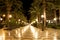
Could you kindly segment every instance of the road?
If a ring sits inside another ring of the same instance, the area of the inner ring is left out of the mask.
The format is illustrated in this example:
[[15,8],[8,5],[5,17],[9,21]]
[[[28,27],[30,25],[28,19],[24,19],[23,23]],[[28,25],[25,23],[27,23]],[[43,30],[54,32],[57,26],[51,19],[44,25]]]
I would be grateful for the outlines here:
[[[33,27],[34,26],[28,26],[30,27],[26,26],[28,27],[19,28],[15,29],[11,31],[6,31],[2,29],[0,31],[0,40],[60,40],[60,30],[56,29],[48,28],[44,31],[41,31],[41,29]],[[2,34],[5,33],[5,35]],[[23,29],[25,28],[25,30]]]

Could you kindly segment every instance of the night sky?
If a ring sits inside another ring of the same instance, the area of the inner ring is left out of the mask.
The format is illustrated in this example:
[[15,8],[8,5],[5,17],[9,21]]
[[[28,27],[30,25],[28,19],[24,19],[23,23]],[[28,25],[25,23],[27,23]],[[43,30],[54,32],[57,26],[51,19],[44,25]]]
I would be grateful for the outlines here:
[[25,13],[24,13],[27,17],[28,21],[30,17],[30,14],[28,14],[29,8],[30,8],[33,1],[34,0],[21,0],[23,3],[23,8],[25,11]]

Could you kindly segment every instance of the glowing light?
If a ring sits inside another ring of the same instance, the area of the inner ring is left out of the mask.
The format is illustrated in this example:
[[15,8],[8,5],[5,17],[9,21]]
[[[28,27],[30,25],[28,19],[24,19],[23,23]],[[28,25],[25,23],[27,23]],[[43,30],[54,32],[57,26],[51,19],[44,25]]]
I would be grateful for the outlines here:
[[0,18],[1,21],[4,19]]
[[46,31],[46,38],[48,38],[48,31]]
[[8,32],[9,37],[10,36],[10,32]]
[[4,17],[7,15],[3,14],[3,18]]
[[55,21],[58,19],[54,18],[54,22]]
[[26,26],[22,29],[22,34],[28,29],[30,24]]
[[16,29],[16,35],[18,33]]
[[3,40],[3,38],[4,37],[0,36],[0,40]]
[[18,33],[18,37],[21,37],[20,33]]
[[38,34],[35,30],[33,26],[30,25],[30,28],[33,34],[34,38],[38,38]]
[[3,29],[3,40],[5,40],[5,33]]
[[20,19],[17,20],[20,21]]
[[54,35],[54,40],[57,40],[57,36],[55,32]]
[[38,18],[36,20],[38,23]]
[[13,17],[11,16],[13,15],[9,15],[9,18]]
[[41,15],[41,18],[44,18],[44,15]]
[[33,22],[30,23],[32,24],[36,22],[37,21],[33,21]]

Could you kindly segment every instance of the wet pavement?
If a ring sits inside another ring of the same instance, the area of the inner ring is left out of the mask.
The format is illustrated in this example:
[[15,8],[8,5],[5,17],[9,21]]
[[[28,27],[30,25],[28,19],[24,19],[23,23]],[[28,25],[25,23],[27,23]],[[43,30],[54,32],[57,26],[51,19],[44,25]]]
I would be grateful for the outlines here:
[[[0,34],[3,36],[2,37],[4,38],[2,39],[1,38],[1,36],[0,36],[0,40],[54,40],[60,40],[60,30],[58,29],[47,28],[45,31],[41,31],[41,29],[37,28],[36,28],[32,26],[33,27],[28,27],[24,32],[23,28],[13,29],[15,30],[9,31],[3,30],[3,31],[2,33],[0,29]],[[4,35],[1,34],[3,34],[3,32],[6,34]]]

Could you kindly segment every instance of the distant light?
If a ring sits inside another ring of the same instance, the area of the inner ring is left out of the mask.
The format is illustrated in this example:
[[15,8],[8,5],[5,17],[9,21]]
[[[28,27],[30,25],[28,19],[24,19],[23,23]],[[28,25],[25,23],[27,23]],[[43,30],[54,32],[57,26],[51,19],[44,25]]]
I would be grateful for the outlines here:
[[44,18],[44,15],[41,15],[41,18]]
[[54,22],[55,21],[58,19],[54,18]]
[[20,19],[17,20],[20,21]]
[[7,15],[3,14],[3,18],[4,17]]
[[9,15],[9,18],[13,17],[11,16],[13,15]]
[[1,21],[4,19],[0,18]]
[[50,20],[47,22],[50,23]]

